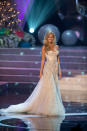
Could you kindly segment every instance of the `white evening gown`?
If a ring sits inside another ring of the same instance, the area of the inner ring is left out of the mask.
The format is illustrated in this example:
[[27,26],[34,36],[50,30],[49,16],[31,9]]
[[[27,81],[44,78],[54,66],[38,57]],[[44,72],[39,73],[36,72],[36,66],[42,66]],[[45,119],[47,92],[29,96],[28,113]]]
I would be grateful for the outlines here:
[[43,70],[43,74],[41,78],[38,82],[35,88],[27,100],[23,103],[22,103],[15,105],[11,105],[7,108],[4,109],[0,109],[0,112],[10,112],[21,113],[25,112],[30,114],[43,115],[54,116],[58,115],[61,116],[65,115],[65,108],[64,108],[60,92],[59,88],[58,75],[58,65],[57,56],[59,53],[59,52],[55,47],[54,49],[56,50],[52,51],[47,51],[49,52],[45,54],[46,58],[46,62],[45,62]]

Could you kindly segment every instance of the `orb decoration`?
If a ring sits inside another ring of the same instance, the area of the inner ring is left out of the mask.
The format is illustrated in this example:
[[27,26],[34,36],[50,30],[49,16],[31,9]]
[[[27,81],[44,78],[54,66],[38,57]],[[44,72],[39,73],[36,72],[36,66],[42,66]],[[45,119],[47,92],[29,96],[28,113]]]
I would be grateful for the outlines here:
[[74,31],[72,30],[67,30],[63,32],[62,37],[63,38],[61,38],[64,45],[70,45],[68,46],[75,45],[77,41],[77,37]]
[[56,37],[56,41],[58,42],[60,37],[60,32],[58,28],[58,27],[55,26],[51,24],[47,24],[43,26],[39,29],[38,33],[38,37],[41,43],[43,43],[44,37],[45,36],[47,32],[53,32],[54,33]]

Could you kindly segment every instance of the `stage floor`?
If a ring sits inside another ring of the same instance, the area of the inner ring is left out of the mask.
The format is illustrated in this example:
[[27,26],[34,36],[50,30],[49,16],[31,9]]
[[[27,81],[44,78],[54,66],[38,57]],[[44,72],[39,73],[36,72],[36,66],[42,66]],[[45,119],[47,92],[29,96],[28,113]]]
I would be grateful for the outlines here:
[[[17,130],[24,131],[24,130],[31,131],[82,131],[87,131],[87,48],[85,47],[81,48],[83,47],[74,48],[76,47],[68,48],[64,48],[64,47],[60,49],[60,60],[62,71],[62,79],[59,80],[60,89],[63,102],[66,112],[66,113],[65,117],[52,117],[40,116],[25,114],[0,114],[0,131],[19,131]],[[25,101],[29,96],[32,92],[36,85],[39,80],[40,63],[41,59],[41,48],[36,48],[34,49],[0,49],[0,108],[5,108],[9,106],[9,105],[21,103]]]
[[81,131],[87,131],[87,115],[79,114],[67,114],[64,116],[51,117],[36,115],[20,114],[1,114],[0,117],[0,130],[3,131],[20,131],[18,130],[23,131],[78,131],[76,130]]
[[[65,116],[61,117],[57,116],[55,117],[47,116],[43,116],[31,114],[17,114],[9,113],[11,114],[6,113],[4,114],[0,114],[0,131],[19,131],[17,130],[26,131],[62,131],[86,131],[87,129],[87,103],[86,103],[81,100],[80,102],[81,97],[81,93],[79,96],[80,98],[78,103],[78,101],[74,102],[70,101],[68,97],[71,94],[76,94],[77,97],[78,95],[78,93],[76,92],[68,91],[66,92],[61,92],[67,97],[67,101],[63,101],[64,106],[66,110],[66,112]],[[27,86],[24,84],[19,84],[17,85],[9,83],[7,86],[7,84],[3,85],[0,86],[0,108],[4,108],[7,107],[12,104],[17,104],[22,102],[26,100],[29,96],[33,90],[34,88],[34,86],[30,87],[28,83],[28,86]],[[25,85],[25,89],[24,87]]]

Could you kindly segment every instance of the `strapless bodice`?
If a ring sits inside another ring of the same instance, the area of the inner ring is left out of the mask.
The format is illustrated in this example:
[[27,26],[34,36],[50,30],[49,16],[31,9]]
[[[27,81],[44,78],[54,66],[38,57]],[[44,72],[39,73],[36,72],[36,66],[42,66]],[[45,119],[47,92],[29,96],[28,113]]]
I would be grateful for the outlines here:
[[57,61],[57,56],[59,53],[59,52],[56,48],[53,52],[52,50],[49,51],[45,54],[46,58],[47,61],[52,62]]

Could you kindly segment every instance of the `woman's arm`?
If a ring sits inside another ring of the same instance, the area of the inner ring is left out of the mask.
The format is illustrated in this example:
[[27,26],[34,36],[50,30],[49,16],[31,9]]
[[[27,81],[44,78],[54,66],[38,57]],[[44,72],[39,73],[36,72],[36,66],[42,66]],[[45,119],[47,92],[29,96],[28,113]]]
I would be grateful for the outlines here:
[[[58,69],[59,78],[61,78],[62,72],[61,74],[61,70],[59,57],[58,55],[58,67],[59,71]],[[56,45],[57,50],[60,48],[58,47],[60,46]]]
[[58,57],[58,66],[59,72],[58,70],[59,74],[59,78],[61,78],[62,72],[61,74],[61,69],[60,65],[59,56]]
[[41,62],[40,74],[40,78],[41,78],[43,69],[43,67],[45,59],[45,46],[43,46],[41,52],[42,55]]

